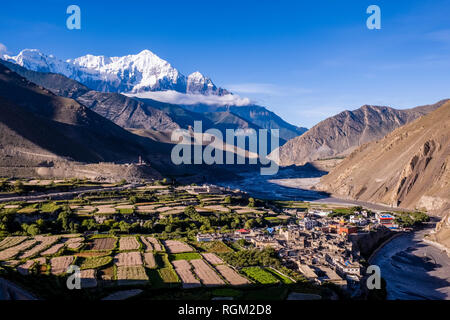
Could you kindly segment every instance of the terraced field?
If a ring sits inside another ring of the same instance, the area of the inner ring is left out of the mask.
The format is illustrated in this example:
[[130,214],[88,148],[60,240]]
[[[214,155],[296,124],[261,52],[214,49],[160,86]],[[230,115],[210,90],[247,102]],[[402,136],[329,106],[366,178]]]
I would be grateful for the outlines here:
[[243,272],[248,276],[257,282],[261,284],[273,284],[281,282],[271,273],[263,268],[259,267],[247,267],[242,269]]
[[130,236],[128,237],[121,237],[119,241],[119,250],[123,251],[124,250],[136,250],[140,248],[140,244],[135,237]]
[[199,259],[195,259],[190,261],[193,267],[193,269],[195,273],[201,281],[203,285],[211,287],[212,286],[217,286],[224,285],[225,283],[218,275],[204,260]]
[[88,245],[89,250],[99,251],[106,250],[110,250],[114,249],[117,239],[113,238],[96,238]]
[[139,266],[118,266],[117,269],[117,280],[119,285],[143,284],[149,280],[144,268],[145,267]]
[[[186,289],[203,287],[243,286],[251,284],[251,281],[227,264],[217,255],[232,250],[224,244],[212,243],[207,248],[209,252],[198,252],[185,242],[178,240],[170,240],[162,241],[164,248],[160,244],[159,240],[151,236],[123,236],[119,238],[111,236],[104,237],[95,235],[85,237],[80,235],[66,236],[7,237],[0,242],[0,258],[2,266],[8,266],[25,276],[29,277],[33,274],[50,272],[54,276],[65,276],[70,265],[75,264],[81,268],[82,288],[94,288],[102,285],[109,285],[114,282],[120,285],[140,285],[157,286],[161,288],[181,287]],[[264,269],[252,267],[241,269],[253,282],[269,284],[278,283],[280,278]],[[217,249],[219,253],[214,253],[212,249]],[[81,246],[85,249],[77,251]],[[165,248],[167,252],[161,251]]]

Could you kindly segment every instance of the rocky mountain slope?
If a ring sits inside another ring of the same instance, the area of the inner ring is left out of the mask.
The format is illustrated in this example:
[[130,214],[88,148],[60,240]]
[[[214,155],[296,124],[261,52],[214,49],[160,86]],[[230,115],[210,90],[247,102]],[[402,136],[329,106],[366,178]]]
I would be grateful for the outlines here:
[[450,209],[450,102],[446,102],[436,110],[410,123],[395,130],[381,139],[361,146],[351,154],[333,170],[323,178],[317,188],[331,193],[364,201],[374,202],[413,209],[424,209],[435,212],[444,212]]
[[294,126],[288,123],[274,113],[261,106],[256,105],[240,106],[218,106],[199,104],[201,105],[183,105],[182,107],[188,110],[199,113],[227,112],[235,115],[260,128],[267,129],[279,129],[280,138],[285,141],[280,141],[280,146],[285,142],[306,132],[306,128]]
[[286,143],[279,149],[280,165],[284,166],[295,165],[301,165],[319,159],[323,159],[339,157],[343,157],[349,154],[356,148],[361,145],[381,138],[393,130],[406,124],[441,106],[446,101],[442,101],[433,105],[425,106],[404,110],[399,110],[387,107],[373,106],[365,105],[358,109],[353,111],[344,111],[319,123],[302,135],[294,138]]

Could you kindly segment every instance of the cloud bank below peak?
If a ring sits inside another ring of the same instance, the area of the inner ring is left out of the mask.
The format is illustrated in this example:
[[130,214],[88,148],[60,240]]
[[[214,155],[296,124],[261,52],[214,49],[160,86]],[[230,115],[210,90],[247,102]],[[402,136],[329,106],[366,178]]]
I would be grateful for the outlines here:
[[194,105],[198,104],[215,105],[226,106],[224,105],[242,106],[246,106],[254,103],[248,98],[243,98],[235,94],[228,94],[220,96],[216,95],[207,95],[187,93],[181,93],[176,91],[170,90],[166,91],[160,91],[133,93],[126,93],[127,96],[147,99],[151,99],[167,103],[183,105]]

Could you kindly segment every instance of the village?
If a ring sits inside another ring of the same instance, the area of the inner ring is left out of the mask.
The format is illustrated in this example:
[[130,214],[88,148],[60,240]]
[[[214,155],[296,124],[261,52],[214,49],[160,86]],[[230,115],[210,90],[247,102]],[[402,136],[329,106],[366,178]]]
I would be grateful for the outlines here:
[[395,217],[389,213],[370,213],[366,210],[362,210],[350,216],[348,220],[341,217],[331,218],[327,216],[332,214],[332,210],[317,210],[283,209],[284,214],[295,218],[299,222],[285,225],[265,228],[241,229],[229,234],[197,234],[197,241],[238,241],[243,239],[257,248],[271,247],[275,249],[285,265],[298,270],[309,280],[319,284],[330,282],[335,284],[355,295],[359,293],[359,283],[363,276],[364,266],[359,262],[362,258],[355,243],[357,238],[381,227],[399,231],[405,230],[394,223]]

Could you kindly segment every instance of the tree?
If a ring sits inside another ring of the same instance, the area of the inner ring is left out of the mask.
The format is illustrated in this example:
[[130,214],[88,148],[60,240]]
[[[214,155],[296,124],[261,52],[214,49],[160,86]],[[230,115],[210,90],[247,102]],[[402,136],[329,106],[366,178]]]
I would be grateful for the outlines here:
[[70,213],[66,211],[61,211],[63,212],[59,213],[57,220],[61,225],[61,228],[65,231],[69,231],[69,217]]
[[131,227],[128,223],[124,221],[120,221],[119,224],[119,228],[121,232],[125,233],[129,233],[129,231]]
[[251,197],[248,199],[248,207],[253,207],[251,208],[255,207],[255,199]]
[[30,235],[32,236],[36,236],[36,235],[40,234],[40,230],[38,226],[36,224],[32,224],[28,226],[25,231]]
[[146,228],[146,231],[150,233],[153,227],[153,222],[150,220],[148,220],[144,222],[143,227],[145,230]]
[[227,204],[231,204],[232,200],[231,196],[226,196],[224,199],[224,203]]
[[245,226],[246,229],[250,229],[254,226],[255,222],[255,220],[254,219],[250,219],[246,221]]
[[15,193],[19,193],[20,194],[25,192],[25,187],[23,183],[21,183],[23,182],[19,180],[15,182],[14,187],[14,191]]
[[129,199],[130,203],[134,204],[137,203],[137,197],[135,196],[130,196]]

